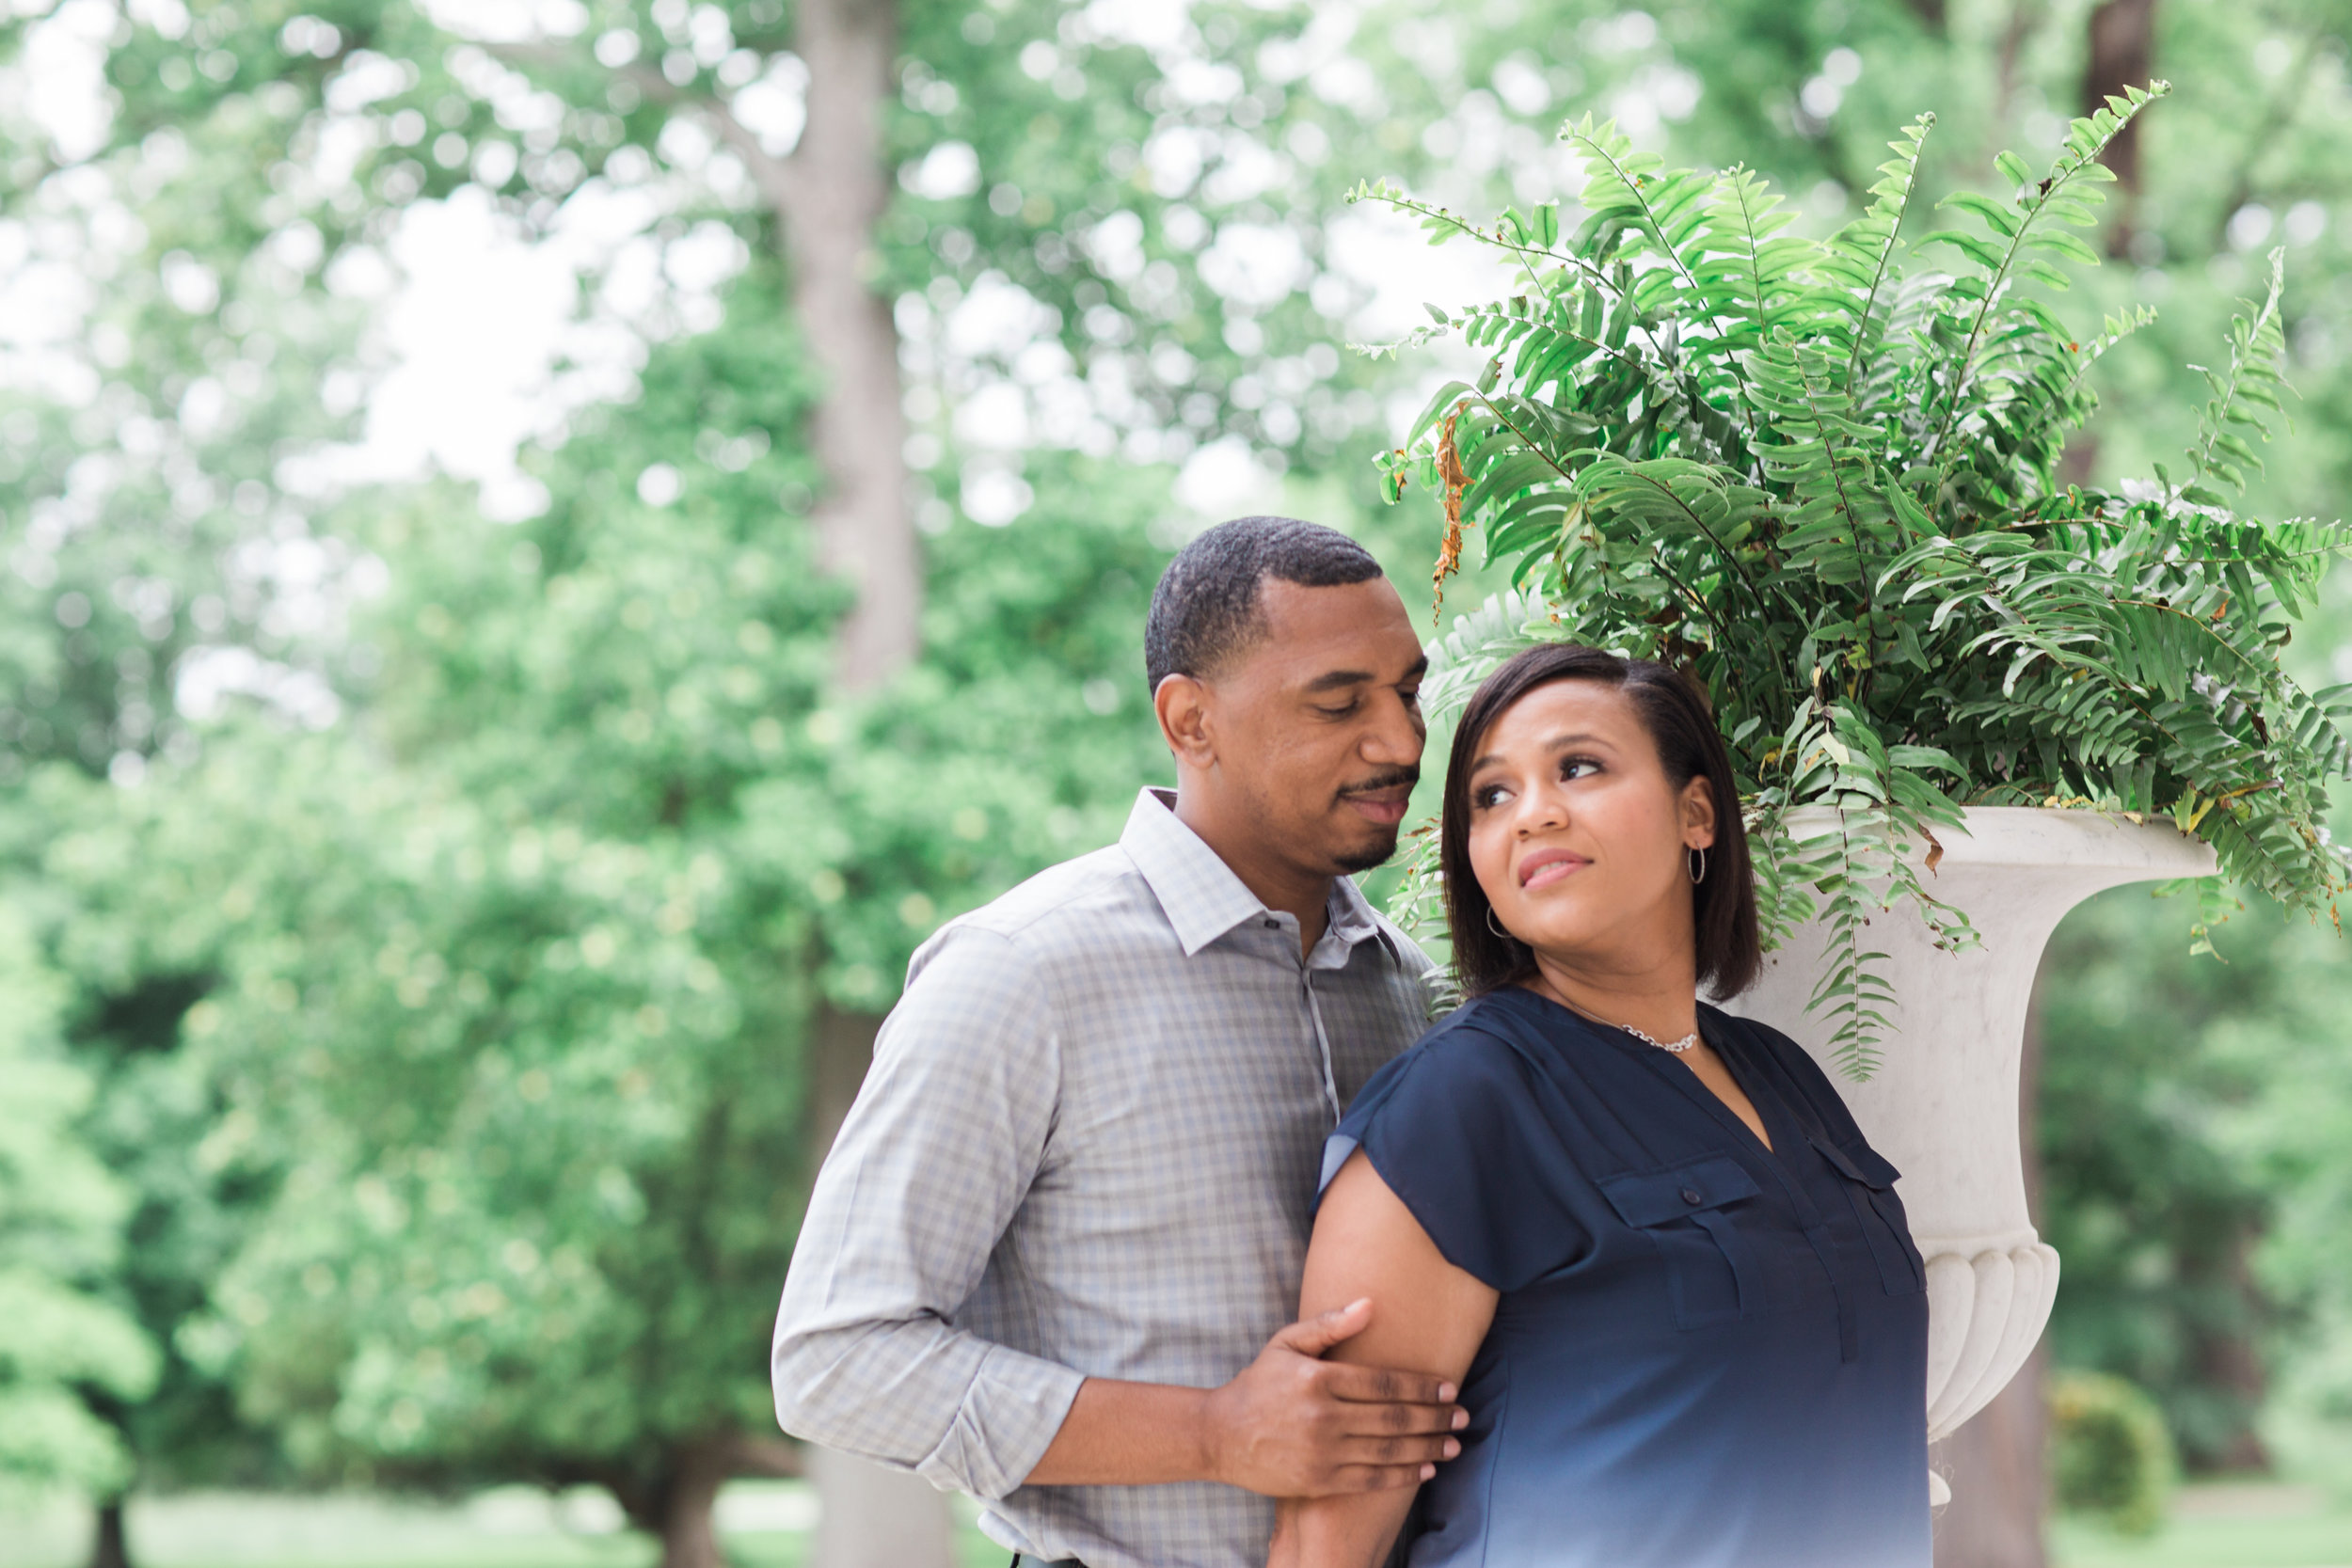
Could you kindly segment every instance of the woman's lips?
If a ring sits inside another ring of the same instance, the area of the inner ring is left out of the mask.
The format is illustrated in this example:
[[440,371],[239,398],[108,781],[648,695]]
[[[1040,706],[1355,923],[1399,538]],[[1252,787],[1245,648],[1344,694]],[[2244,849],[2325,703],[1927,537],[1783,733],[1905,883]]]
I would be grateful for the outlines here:
[[1560,849],[1541,849],[1532,853],[1520,863],[1518,873],[1520,888],[1530,891],[1560,880],[1591,863],[1586,859]]

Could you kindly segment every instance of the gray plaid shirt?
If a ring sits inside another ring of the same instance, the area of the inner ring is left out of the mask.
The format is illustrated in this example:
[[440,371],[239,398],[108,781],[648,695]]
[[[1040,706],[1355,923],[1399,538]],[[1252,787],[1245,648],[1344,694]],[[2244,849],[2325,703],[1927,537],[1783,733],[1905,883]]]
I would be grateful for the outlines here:
[[881,1031],[871,1069],[816,1185],[784,1291],[771,1369],[779,1418],[789,1432],[993,1500],[982,1528],[1010,1550],[1102,1568],[1258,1568],[1274,1523],[1269,1500],[1211,1482],[1130,1487],[1024,1486],[1087,1376],[1207,1387],[1230,1380],[1295,1316],[1323,1143],[1364,1080],[1424,1031],[1426,958],[1344,879],[1334,883],[1328,929],[1302,965],[1296,919],[1268,911],[1154,791],[1144,791],[1118,845],[1051,869],[939,931],[913,958],[906,992]]

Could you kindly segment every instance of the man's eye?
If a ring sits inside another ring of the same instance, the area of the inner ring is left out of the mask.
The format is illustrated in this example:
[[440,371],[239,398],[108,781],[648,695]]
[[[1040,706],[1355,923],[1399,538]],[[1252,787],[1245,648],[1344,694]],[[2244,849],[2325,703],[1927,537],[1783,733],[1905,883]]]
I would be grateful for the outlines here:
[[1356,711],[1358,704],[1352,702],[1337,707],[1317,705],[1316,711],[1327,718],[1341,719],[1347,717]]
[[1405,704],[1408,706],[1418,706],[1420,695],[1419,688],[1402,690],[1400,694]]

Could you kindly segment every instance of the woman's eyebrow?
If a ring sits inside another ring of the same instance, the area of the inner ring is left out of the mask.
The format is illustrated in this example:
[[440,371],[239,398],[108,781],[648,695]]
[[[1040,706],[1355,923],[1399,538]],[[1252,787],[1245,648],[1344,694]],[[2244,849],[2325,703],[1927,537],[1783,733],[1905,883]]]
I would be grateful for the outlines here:
[[[1542,749],[1547,752],[1556,752],[1581,745],[1613,748],[1613,742],[1606,736],[1586,732],[1576,732],[1551,737],[1545,741]],[[1500,752],[1486,752],[1473,759],[1469,765],[1469,772],[1472,774],[1487,767],[1501,764],[1506,760]]]

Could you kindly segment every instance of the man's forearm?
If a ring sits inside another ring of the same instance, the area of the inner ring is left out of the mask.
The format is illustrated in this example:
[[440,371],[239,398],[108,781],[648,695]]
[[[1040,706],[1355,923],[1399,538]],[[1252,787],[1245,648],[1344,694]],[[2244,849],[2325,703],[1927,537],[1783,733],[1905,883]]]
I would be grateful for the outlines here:
[[1454,1433],[1469,1418],[1454,1403],[1454,1384],[1431,1376],[1327,1361],[1322,1356],[1372,1322],[1372,1302],[1364,1299],[1282,1329],[1237,1376],[1219,1387],[1207,1389],[1089,1378],[1080,1384],[1045,1451],[1021,1483],[1127,1485],[1209,1481],[1276,1497],[1318,1497],[1418,1485],[1460,1449]]
[[1088,1377],[1056,1436],[1024,1485],[1136,1485],[1218,1479],[1212,1473],[1212,1446],[1206,1437],[1207,1405],[1212,1390]]

